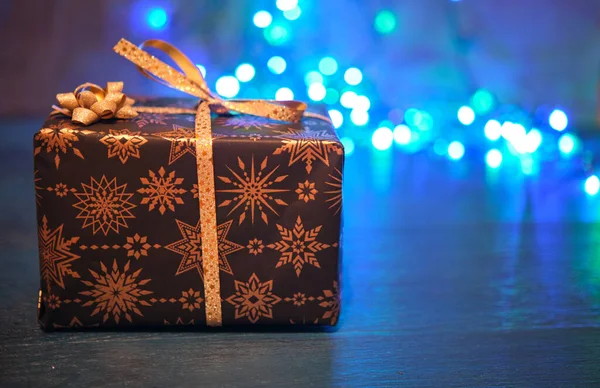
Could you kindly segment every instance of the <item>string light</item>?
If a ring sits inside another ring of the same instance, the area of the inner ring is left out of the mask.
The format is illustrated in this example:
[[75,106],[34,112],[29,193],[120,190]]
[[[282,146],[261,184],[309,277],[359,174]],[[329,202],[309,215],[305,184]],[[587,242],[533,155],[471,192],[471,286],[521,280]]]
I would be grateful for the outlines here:
[[484,127],[484,133],[487,138],[492,141],[496,141],[497,140],[501,137],[502,133],[502,125],[496,120],[491,119],[493,120],[488,120]]
[[326,90],[323,84],[318,83],[314,83],[309,86],[308,91],[308,95],[311,100],[316,101],[320,101],[324,99],[326,94]]
[[320,60],[320,61],[318,66],[321,73],[325,75],[332,75],[337,72],[338,66],[337,62],[334,58],[330,57],[325,57]]
[[392,130],[386,127],[381,127],[373,132],[371,141],[374,147],[379,150],[386,150],[390,148],[394,139],[393,135]]
[[457,141],[452,141],[448,146],[448,151],[447,149],[448,156],[450,159],[455,160],[459,160],[464,156],[465,152],[465,148],[463,144],[461,142]]
[[459,121],[464,125],[469,125],[473,123],[475,119],[475,113],[471,107],[467,106],[463,106],[459,108],[457,115]]
[[586,180],[584,185],[584,189],[587,194],[591,196],[595,196],[598,192],[600,189],[600,179],[595,175],[590,175]]
[[490,112],[494,105],[494,98],[492,94],[488,91],[484,89],[478,89],[475,93],[471,99],[471,105],[476,113],[480,115],[484,115]]
[[155,30],[160,30],[164,28],[167,24],[168,20],[168,16],[165,10],[159,7],[155,7],[148,10],[146,17],[147,22],[149,27]]
[[357,68],[353,67],[348,69],[347,69],[344,74],[344,79],[346,83],[353,86],[357,85],[361,82],[363,77],[361,71]]
[[328,111],[328,112],[333,124],[334,128],[338,129],[342,125],[344,120],[341,112],[337,110],[333,109],[332,109]]
[[282,101],[286,101],[293,100],[294,98],[294,94],[292,90],[286,87],[281,87],[283,88],[278,89],[275,95],[276,100]]
[[298,0],[277,0],[276,2],[276,6],[279,10],[283,11],[287,11],[291,10],[297,6],[298,4]]
[[375,18],[374,26],[375,24],[375,30],[381,34],[390,34],[395,30],[396,26],[396,19],[395,15],[391,12],[387,10],[383,10],[378,12]]
[[239,81],[244,82],[248,82],[252,80],[254,78],[255,74],[255,69],[252,65],[247,63],[243,63],[238,66],[235,71],[235,75]]
[[563,111],[556,109],[552,111],[549,117],[549,123],[551,127],[557,131],[563,131],[568,125],[568,117]]
[[306,85],[309,86],[313,83],[323,83],[324,81],[323,77],[319,72],[315,71],[309,71],[305,76],[304,80]]
[[267,66],[272,73],[277,74],[282,74],[285,70],[287,65],[285,59],[279,56],[274,56],[269,59],[267,63]]
[[217,80],[216,85],[216,89],[217,93],[224,97],[229,98],[235,97],[238,93],[240,89],[240,86],[238,81],[235,77],[231,76],[222,76]]
[[485,160],[487,165],[492,168],[497,168],[501,165],[503,158],[502,154],[499,150],[495,149],[491,149],[486,153]]
[[253,18],[253,22],[257,27],[261,28],[265,28],[269,26],[272,22],[272,17],[270,13],[266,11],[263,10],[256,12]]
[[346,108],[350,108],[349,109],[354,107],[357,95],[355,92],[351,91],[347,91],[343,93],[342,94],[340,100],[341,105]]
[[353,109],[350,114],[350,118],[353,123],[358,126],[363,126],[367,124],[369,120],[369,116],[368,112],[363,110],[357,109]]
[[293,8],[294,9],[284,11],[283,14],[285,18],[291,21],[295,20],[299,18],[301,14],[301,10],[300,7],[297,6]]
[[393,137],[395,142],[400,145],[406,145],[410,143],[411,139],[411,131],[409,127],[405,125],[401,124],[395,127],[393,133]]
[[277,46],[285,44],[289,39],[289,35],[288,31],[284,26],[273,24],[264,29],[264,36],[268,43],[272,45]]
[[525,148],[526,152],[533,153],[538,149],[541,144],[543,139],[540,131],[534,128],[527,133],[525,141]]
[[571,154],[574,150],[576,145],[576,140],[575,136],[569,133],[566,133],[560,137],[559,140],[558,145],[559,149],[562,154],[567,155]]

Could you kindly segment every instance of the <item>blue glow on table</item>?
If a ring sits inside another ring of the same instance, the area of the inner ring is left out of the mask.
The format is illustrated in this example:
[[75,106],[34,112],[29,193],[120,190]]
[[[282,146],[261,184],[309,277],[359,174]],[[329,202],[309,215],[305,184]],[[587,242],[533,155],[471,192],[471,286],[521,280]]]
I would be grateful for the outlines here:
[[390,148],[394,139],[392,130],[386,127],[381,127],[374,131],[372,135],[372,139],[371,140],[374,147],[379,150],[386,150]]
[[330,57],[325,57],[320,60],[320,61],[318,66],[321,73],[325,75],[332,75],[336,73],[338,69],[338,65],[336,60],[334,58]]
[[562,110],[556,109],[549,114],[549,123],[552,128],[558,131],[563,131],[568,125],[568,117]]
[[314,83],[309,86],[308,91],[308,95],[311,100],[316,101],[320,101],[324,99],[326,95],[326,89],[323,84],[318,83]]
[[473,123],[475,119],[475,113],[471,107],[467,106],[463,106],[459,108],[457,115],[459,121],[464,125],[469,125]]
[[584,189],[587,194],[591,196],[593,196],[597,194],[600,189],[600,179],[595,175],[591,175],[591,176],[587,178],[584,185]]
[[450,159],[455,160],[459,160],[464,156],[465,152],[465,148],[463,144],[461,142],[457,141],[452,141],[448,146],[448,151],[447,149],[448,156]]
[[254,78],[255,74],[255,69],[252,65],[247,63],[243,63],[238,66],[235,71],[235,75],[239,81],[244,82],[248,82],[252,80]]
[[351,122],[358,126],[363,126],[367,124],[369,120],[369,116],[368,112],[363,110],[357,109],[352,109],[350,116]]
[[344,74],[344,79],[346,83],[353,86],[357,85],[362,81],[363,77],[362,72],[357,68],[353,67],[348,69],[347,69]]
[[216,85],[216,89],[217,93],[224,97],[229,98],[235,97],[239,93],[240,85],[236,77],[230,76],[222,76],[217,80]]
[[268,60],[267,65],[267,66],[272,73],[277,74],[282,74],[285,70],[287,65],[285,59],[279,56],[273,56]]
[[344,152],[346,156],[350,156],[354,151],[355,150],[355,146],[354,142],[351,138],[347,137],[342,137],[340,140],[344,148]]
[[291,10],[297,6],[298,4],[298,0],[277,0],[276,2],[276,6],[279,10],[283,11],[287,11]]
[[333,124],[334,128],[338,129],[342,125],[344,120],[343,115],[340,111],[335,109],[332,109],[328,111],[328,112]]
[[266,11],[263,10],[256,12],[253,18],[254,25],[260,28],[265,28],[269,26],[272,22],[272,17],[270,13]]
[[492,168],[497,168],[501,165],[503,158],[502,154],[499,150],[495,149],[491,149],[486,153],[485,160],[487,165]]
[[400,124],[395,127],[393,131],[393,137],[395,142],[400,145],[406,145],[410,143],[411,139],[411,131],[409,127],[403,124]]
[[146,17],[147,22],[150,28],[157,30],[163,29],[166,25],[168,21],[168,16],[165,10],[159,7],[155,7],[148,10]]
[[294,98],[294,94],[292,90],[286,87],[281,87],[283,88],[278,89],[275,95],[275,99],[281,101],[286,101],[293,100]]
[[495,141],[499,139],[502,135],[502,125],[496,120],[491,119],[487,121],[484,127],[484,133],[486,137],[487,138],[492,141]]

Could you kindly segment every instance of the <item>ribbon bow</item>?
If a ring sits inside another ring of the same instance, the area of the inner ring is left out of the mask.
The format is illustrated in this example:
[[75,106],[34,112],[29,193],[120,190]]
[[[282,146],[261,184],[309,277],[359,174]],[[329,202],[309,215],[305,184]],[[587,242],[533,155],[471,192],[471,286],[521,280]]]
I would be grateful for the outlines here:
[[101,119],[109,119],[113,118],[126,119],[132,118],[137,116],[137,112],[132,106],[135,101],[125,96],[123,92],[123,82],[108,82],[105,90],[93,83],[85,83],[77,87],[74,92],[57,94],[57,99],[60,106],[52,105],[53,110],[52,114],[63,114],[72,117],[73,122],[85,125],[89,125]]

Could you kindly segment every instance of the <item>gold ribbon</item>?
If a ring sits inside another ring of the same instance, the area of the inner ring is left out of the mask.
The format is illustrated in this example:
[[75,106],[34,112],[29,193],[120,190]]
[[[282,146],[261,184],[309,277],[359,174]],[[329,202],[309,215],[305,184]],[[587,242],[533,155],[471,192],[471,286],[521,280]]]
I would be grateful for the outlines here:
[[134,100],[125,96],[123,92],[123,82],[108,82],[105,89],[93,83],[85,83],[77,87],[74,92],[57,94],[57,99],[60,106],[52,105],[54,111],[50,114],[62,114],[72,117],[73,122],[85,125],[89,125],[101,119],[110,119],[114,118],[125,119],[133,118],[137,116],[137,112],[133,109]]
[[[202,258],[204,278],[206,321],[208,326],[222,326],[222,320],[220,286],[220,275],[219,271],[215,188],[210,111],[219,114],[227,114],[232,111],[283,121],[298,122],[304,117],[312,117],[331,122],[329,117],[314,113],[306,112],[307,104],[298,101],[246,100],[224,100],[210,91],[199,69],[178,49],[166,42],[159,40],[147,40],[138,47],[122,38],[112,50],[134,63],[145,76],[170,87],[199,98],[201,100],[196,110],[195,125],[196,157],[202,242]],[[147,47],[154,48],[166,54],[182,71],[177,70],[142,49]],[[145,107],[135,107],[137,111],[168,113],[183,113],[177,108]]]

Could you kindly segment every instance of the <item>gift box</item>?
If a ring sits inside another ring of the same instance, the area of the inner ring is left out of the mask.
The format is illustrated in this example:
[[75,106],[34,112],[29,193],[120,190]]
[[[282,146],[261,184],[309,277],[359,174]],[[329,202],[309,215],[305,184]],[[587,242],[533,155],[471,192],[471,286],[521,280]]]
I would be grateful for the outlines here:
[[[61,104],[34,136],[34,169],[38,227],[40,271],[39,322],[45,330],[80,327],[128,327],[178,325],[299,324],[336,325],[340,310],[340,264],[339,260],[344,150],[322,106],[301,113],[300,120],[279,119],[270,113],[249,111],[246,104],[236,113],[214,100],[159,99],[134,102],[123,95],[122,84],[116,83],[100,91],[88,83],[71,94],[58,96]],[[160,71],[147,65],[149,71],[161,76]]]

